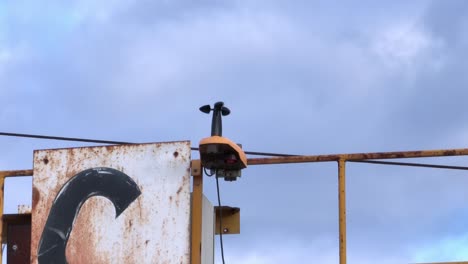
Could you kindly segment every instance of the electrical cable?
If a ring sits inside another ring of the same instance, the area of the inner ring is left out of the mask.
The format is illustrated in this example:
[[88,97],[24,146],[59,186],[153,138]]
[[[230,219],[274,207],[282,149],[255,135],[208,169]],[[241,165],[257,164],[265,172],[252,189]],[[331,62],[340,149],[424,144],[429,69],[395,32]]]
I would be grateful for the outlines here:
[[[26,138],[30,138],[52,140],[71,141],[91,143],[106,144],[138,144],[135,143],[120,141],[103,140],[95,139],[77,138],[69,137],[49,136],[45,135],[25,134],[18,133],[0,132],[0,136],[21,137]],[[458,166],[439,165],[431,164],[416,163],[396,162],[383,161],[373,160],[348,160],[348,162],[365,163],[388,165],[406,166],[434,168],[447,169],[464,170],[468,170],[468,167]],[[268,156],[277,157],[300,156],[300,155],[287,154],[279,153],[255,152],[251,151],[245,151],[245,153],[249,155]],[[199,148],[192,147],[191,150],[196,151],[200,150]]]
[[[13,133],[4,132],[0,132],[0,136],[20,137],[25,138],[30,138],[52,140],[70,141],[90,143],[105,144],[113,144],[117,145],[124,144],[139,144],[130,142],[116,141],[80,138],[66,137],[53,136],[29,134]],[[454,166],[430,164],[418,163],[396,162],[373,160],[348,160],[348,162],[388,165],[404,166],[421,167],[445,169],[468,170],[468,167],[458,166]],[[219,227],[220,244],[222,263],[225,264],[223,240],[222,213],[219,184],[219,178],[216,174],[216,183],[218,203],[219,217],[220,229]],[[246,151],[244,153],[251,155],[266,156],[279,157],[300,156],[302,155],[297,155],[277,153],[258,152]],[[207,173],[206,169],[204,167],[204,171],[207,176],[213,176],[216,172]],[[195,151],[199,151],[199,148],[192,147],[191,150]],[[4,250],[5,245],[3,245]]]
[[251,155],[264,156],[281,157],[287,157],[298,156],[302,156],[300,155],[288,154],[276,153],[258,152],[248,151],[244,151],[246,154]]
[[84,142],[89,143],[110,144],[134,144],[134,143],[118,141],[101,140],[93,139],[78,138],[68,137],[48,136],[44,135],[26,134],[15,133],[1,132],[0,131],[0,136],[9,136],[14,137],[33,138],[39,139],[56,140],[67,141]]
[[432,168],[445,169],[464,170],[468,170],[468,167],[458,166],[441,165],[431,164],[417,163],[397,162],[384,161],[374,160],[350,160],[347,162],[364,163],[376,164],[387,165],[403,166],[420,167]]
[[[42,139],[51,140],[70,141],[90,143],[105,144],[114,144],[118,145],[123,144],[140,144],[138,143],[127,142],[119,141],[103,140],[97,139],[93,139],[79,138],[69,137],[49,136],[45,135],[27,134],[18,133],[0,132],[0,136],[20,137],[25,138],[29,138]],[[297,155],[288,154],[274,153],[260,152],[244,151],[246,154],[250,155],[279,157],[292,156],[299,156]],[[200,149],[192,146],[191,150],[196,151]]]
[[223,237],[222,216],[222,211],[220,195],[219,182],[217,174],[216,177],[216,181],[217,195],[218,201],[219,219],[219,231],[220,243],[220,247],[222,259],[222,263],[225,264],[224,253],[223,241]]
[[216,171],[212,170],[209,174],[207,171],[205,167],[203,167],[204,173],[208,176],[210,177],[214,175],[215,173],[216,175]]
[[[222,263],[225,264],[224,253],[223,239],[222,234],[223,236],[222,216],[222,210],[220,194],[219,182],[219,178],[218,175],[215,176],[216,180],[216,187],[217,195],[218,205],[217,209],[219,210],[219,215],[218,213],[219,219],[219,228],[220,248],[222,260]],[[214,170],[209,174],[208,172],[207,174],[206,168],[203,168],[205,174],[210,177],[216,174],[216,171]]]

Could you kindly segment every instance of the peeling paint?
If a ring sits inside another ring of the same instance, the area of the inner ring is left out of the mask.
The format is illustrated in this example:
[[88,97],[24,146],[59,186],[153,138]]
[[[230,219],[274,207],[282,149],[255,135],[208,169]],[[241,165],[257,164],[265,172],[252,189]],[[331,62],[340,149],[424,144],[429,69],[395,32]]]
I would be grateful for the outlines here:
[[189,263],[190,249],[190,178],[189,174],[190,162],[190,142],[178,142],[64,149],[34,151],[33,203],[32,214],[33,219],[31,249],[32,263],[36,264],[39,242],[52,205],[62,187],[75,175],[90,168],[103,167],[112,168],[127,174],[138,186],[142,194],[117,218],[115,209],[111,201],[105,197],[97,196],[86,199],[74,221],[65,252],[68,263],[104,263]]

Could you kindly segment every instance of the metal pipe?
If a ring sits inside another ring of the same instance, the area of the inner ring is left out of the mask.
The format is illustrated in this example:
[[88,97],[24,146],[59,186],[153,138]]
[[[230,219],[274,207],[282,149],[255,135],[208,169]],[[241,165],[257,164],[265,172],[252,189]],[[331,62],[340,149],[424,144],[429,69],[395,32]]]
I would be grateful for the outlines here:
[[323,155],[301,156],[292,156],[268,158],[256,158],[248,159],[248,165],[280,164],[291,163],[325,162],[343,160],[348,161],[359,160],[382,159],[416,158],[427,157],[456,156],[468,155],[468,147],[463,149],[430,150],[410,151],[388,152],[362,153],[342,154]]
[[222,136],[222,110],[224,103],[222,102],[216,102],[213,108],[212,125],[211,136]]
[[338,189],[339,211],[339,252],[340,264],[346,264],[346,189],[345,166],[345,160],[340,159],[338,162]]
[[[0,243],[1,241],[0,245],[3,245],[4,242],[6,242],[4,238],[5,235],[3,231],[3,220],[4,202],[4,185],[5,177],[0,176]],[[0,259],[3,259],[3,246],[0,246]]]
[[31,176],[33,175],[33,171],[32,169],[30,170],[14,170],[4,171],[0,171],[0,177],[16,177],[27,176]]
[[193,188],[192,195],[191,218],[191,264],[201,264],[202,223],[202,211],[203,189],[203,174],[200,160],[192,160],[192,172]]

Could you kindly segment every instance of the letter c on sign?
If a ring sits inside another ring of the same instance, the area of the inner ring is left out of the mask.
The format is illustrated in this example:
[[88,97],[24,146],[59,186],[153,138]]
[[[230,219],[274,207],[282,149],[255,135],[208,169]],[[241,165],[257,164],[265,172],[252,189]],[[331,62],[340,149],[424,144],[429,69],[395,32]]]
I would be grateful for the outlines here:
[[74,221],[85,201],[91,197],[96,196],[102,196],[108,198],[114,205],[116,212],[116,219],[141,193],[136,183],[128,176],[122,172],[111,168],[101,167],[83,170],[71,178],[60,190],[53,203],[39,242],[38,253],[38,264],[67,264],[65,253],[67,243],[72,230]]

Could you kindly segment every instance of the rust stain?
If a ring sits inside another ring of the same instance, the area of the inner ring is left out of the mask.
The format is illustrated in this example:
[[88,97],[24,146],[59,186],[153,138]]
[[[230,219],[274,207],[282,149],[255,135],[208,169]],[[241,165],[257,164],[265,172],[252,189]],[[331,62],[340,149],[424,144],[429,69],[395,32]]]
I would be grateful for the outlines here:
[[141,199],[137,199],[138,210],[139,214],[139,218],[142,219],[143,219],[143,207],[141,203]]
[[[190,250],[189,239],[183,247],[185,251],[180,254],[176,254],[167,246],[174,242],[181,233],[190,235],[190,225],[189,219],[182,228],[173,229],[185,221],[180,220],[189,218],[185,211],[180,211],[184,204],[189,204],[188,191],[177,185],[163,190],[161,195],[154,195],[154,187],[144,185],[140,187],[142,194],[124,213],[117,218],[111,203],[104,198],[100,199],[91,198],[82,207],[75,221],[66,251],[69,264],[92,263],[122,263],[129,264],[146,262],[159,263],[189,263]],[[149,148],[139,148],[148,144],[96,147],[39,151],[35,153],[33,187],[33,230],[31,248],[33,263],[37,264],[37,253],[38,243],[52,203],[65,182],[82,170],[97,166],[112,167],[122,171],[125,170],[132,177],[133,168],[127,166],[129,160],[139,162],[147,155],[161,157],[165,160],[169,157],[176,158],[163,165],[172,170],[183,164],[190,152],[183,148],[175,147],[169,147],[163,144],[154,144]],[[151,232],[142,233],[135,235],[141,227],[155,222],[159,222],[155,237]],[[190,182],[189,171],[190,165],[188,161],[185,167],[181,168],[183,176],[178,184],[189,186]],[[144,198],[145,193],[153,193],[150,200]],[[168,201],[177,203],[177,207],[167,205]],[[124,228],[113,230],[109,228],[119,225]],[[137,180],[138,185],[145,184],[146,180],[141,181]],[[168,183],[168,179],[162,178],[162,184]],[[108,218],[110,207],[112,211],[112,218]],[[116,231],[109,234],[107,230]],[[48,162],[43,161],[46,157]],[[177,249],[181,246],[179,242]],[[127,158],[132,155],[132,159]]]
[[104,252],[96,252],[97,245],[102,238],[97,236],[99,227],[94,224],[97,216],[99,216],[99,211],[102,211],[102,203],[97,203],[96,199],[89,199],[82,207],[78,216],[75,221],[67,246],[66,254],[68,263],[72,264],[91,263],[110,263],[109,256]]
[[33,202],[32,206],[35,207],[36,207],[41,197],[39,192],[36,187],[33,187],[32,196],[32,204]]
[[446,150],[448,151],[444,151],[443,154],[443,155],[447,156],[451,156],[456,155],[457,152],[454,150]]

